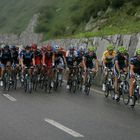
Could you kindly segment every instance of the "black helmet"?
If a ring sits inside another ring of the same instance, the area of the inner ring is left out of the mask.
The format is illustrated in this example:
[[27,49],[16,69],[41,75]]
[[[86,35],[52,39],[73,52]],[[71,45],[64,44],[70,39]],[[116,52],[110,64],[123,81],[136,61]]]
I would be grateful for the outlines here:
[[9,45],[5,45],[4,49],[9,50]]
[[16,50],[16,46],[11,46],[11,50]]
[[32,47],[28,45],[24,48],[26,49],[30,49]]

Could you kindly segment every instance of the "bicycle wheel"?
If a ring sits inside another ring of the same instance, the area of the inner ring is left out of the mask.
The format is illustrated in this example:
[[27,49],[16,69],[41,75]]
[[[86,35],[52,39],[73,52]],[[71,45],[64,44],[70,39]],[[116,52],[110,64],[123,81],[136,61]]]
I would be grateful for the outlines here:
[[48,78],[48,93],[51,93],[51,88],[52,90],[51,83],[52,82],[51,78]]
[[58,80],[54,82],[54,90],[57,91],[59,83],[58,84]]
[[24,79],[24,85],[23,83],[24,86],[24,90],[26,94],[27,91],[27,81],[28,80]]
[[76,89],[77,83],[75,79],[72,83],[72,92],[75,93],[76,91]]
[[31,95],[32,91],[32,82],[29,80],[27,83],[28,87],[28,91]]
[[10,89],[10,76],[6,71],[4,74],[4,80],[3,78],[4,85],[3,87],[5,88],[3,89],[9,91]]
[[86,85],[85,88],[85,94],[88,96],[90,92],[90,85]]
[[[133,108],[134,108],[137,100],[137,97],[135,95],[132,97],[133,103],[134,104],[130,106]],[[130,98],[129,97],[129,99],[130,99]]]
[[38,77],[34,75],[33,74],[32,81],[32,88],[35,92],[37,90],[38,78],[37,80]]
[[122,94],[123,102],[126,106],[129,102],[129,85],[127,81],[126,81],[123,86],[122,90]]
[[56,92],[59,84],[58,76],[58,72],[56,75],[56,80],[54,82],[54,89]]
[[110,85],[106,84],[106,89],[104,93],[105,93],[105,97],[107,98],[108,97],[110,92],[109,86]]
[[17,81],[16,74],[13,78],[13,82],[14,86],[13,86],[16,91],[17,87]]

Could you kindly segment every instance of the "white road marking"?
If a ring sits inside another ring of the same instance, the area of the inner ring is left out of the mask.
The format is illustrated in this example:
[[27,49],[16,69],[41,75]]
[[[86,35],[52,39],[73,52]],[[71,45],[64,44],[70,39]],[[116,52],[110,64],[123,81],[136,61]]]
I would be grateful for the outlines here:
[[55,121],[47,118],[46,117],[45,122],[46,122],[54,126],[67,133],[73,136],[74,137],[85,137],[79,133],[76,132],[71,129],[70,129]]
[[2,94],[11,101],[16,102],[14,101],[18,101],[16,99],[8,94]]

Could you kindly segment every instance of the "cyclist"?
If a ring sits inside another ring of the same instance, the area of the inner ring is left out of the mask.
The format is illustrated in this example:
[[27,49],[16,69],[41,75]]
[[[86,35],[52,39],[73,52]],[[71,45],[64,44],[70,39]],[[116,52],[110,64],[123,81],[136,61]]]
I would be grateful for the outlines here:
[[11,49],[11,53],[13,66],[14,64],[15,66],[19,64],[19,57],[18,59],[19,54],[17,49],[16,46],[12,46]]
[[27,67],[27,69],[29,69],[30,78],[32,75],[32,66],[35,66],[35,60],[33,52],[31,49],[31,46],[26,45],[28,46],[25,47],[25,51],[24,49],[21,53],[21,64],[23,72],[23,76],[24,74],[25,67]]
[[136,74],[140,75],[140,49],[136,49],[136,55],[130,59],[130,86],[129,90],[130,100],[130,104],[132,107],[134,103],[133,102],[132,98],[133,98],[134,84],[135,78],[135,74]]
[[79,70],[81,69],[81,74],[83,75],[81,75],[83,79],[82,83],[83,85],[83,89],[84,91],[85,87],[83,83],[85,83],[85,79],[86,65],[84,59],[84,57],[86,53],[85,54],[86,50],[83,46],[80,46],[77,52],[77,56],[78,54],[77,59],[77,63],[80,69]]
[[[66,69],[66,58],[65,58],[61,49],[58,45],[55,45],[54,49],[54,53],[55,57],[54,56],[55,60],[54,58],[55,62],[55,67],[58,68],[61,74],[60,75],[62,76],[63,74],[62,73],[64,69],[65,67]],[[62,77],[60,77],[59,76],[59,80],[62,80]]]
[[42,56],[41,52],[38,48],[36,44],[32,44],[31,48],[32,46],[32,50],[34,54],[35,61],[35,65],[36,65],[40,66],[42,62]]
[[[10,49],[8,45],[5,45],[1,55],[1,64],[2,72],[1,70],[2,80],[3,78],[3,73],[5,69],[5,66],[11,67],[12,62],[12,58]],[[1,82],[1,86],[3,86],[3,79]]]
[[104,77],[103,75],[104,80],[103,78],[103,83],[102,90],[105,91],[105,86],[108,73],[107,74],[107,69],[112,69],[114,65],[113,60],[116,54],[116,52],[114,50],[114,46],[111,44],[110,43],[107,47],[107,49],[103,54],[102,59],[103,69],[104,73],[103,71]]
[[127,53],[125,52],[127,52],[125,47],[121,46],[119,48],[118,46],[118,51],[116,57],[115,55],[114,64],[114,72],[115,80],[114,84],[115,88],[115,100],[118,100],[119,99],[118,84],[118,78],[121,72],[127,73],[128,71],[128,55],[126,55]]
[[86,49],[82,46],[81,45],[77,51],[77,61],[78,65],[84,69],[86,69],[85,63],[84,62],[84,58]]
[[43,65],[47,67],[48,71],[48,75],[49,75],[52,81],[51,83],[51,87],[55,86],[54,85],[53,81],[54,75],[53,69],[52,69],[55,65],[54,58],[55,60],[55,57],[52,46],[49,44],[48,45],[43,47],[45,47],[45,52],[43,52],[42,56],[43,54]]
[[88,51],[85,55],[84,60],[86,65],[86,69],[91,69],[93,73],[93,76],[95,76],[98,71],[99,64],[98,61],[95,51],[96,51],[96,47],[94,46],[90,46],[86,49],[88,49]]
[[67,63],[68,73],[67,84],[66,89],[70,89],[69,82],[70,77],[73,69],[73,66],[77,66],[77,51],[76,51],[74,46],[71,45],[66,53],[66,59]]

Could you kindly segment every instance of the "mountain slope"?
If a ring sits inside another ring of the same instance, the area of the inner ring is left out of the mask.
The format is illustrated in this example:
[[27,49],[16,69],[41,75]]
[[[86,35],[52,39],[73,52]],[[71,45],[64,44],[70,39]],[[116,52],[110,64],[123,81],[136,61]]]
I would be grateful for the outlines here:
[[36,32],[44,34],[44,39],[53,38],[57,38],[70,36],[79,37],[88,37],[98,35],[116,34],[140,32],[140,0],[0,0],[0,33],[13,33],[20,34],[27,26],[30,20],[35,13],[40,13],[37,25],[35,29]]
[[0,0],[0,33],[9,33],[13,32],[14,33],[19,33],[24,30],[27,26],[29,21],[35,13],[37,13],[42,6],[46,5],[50,5],[56,1],[56,0],[23,0]]

